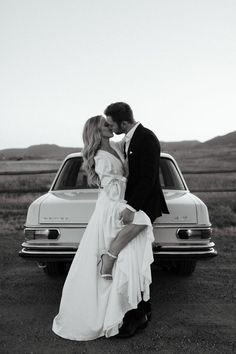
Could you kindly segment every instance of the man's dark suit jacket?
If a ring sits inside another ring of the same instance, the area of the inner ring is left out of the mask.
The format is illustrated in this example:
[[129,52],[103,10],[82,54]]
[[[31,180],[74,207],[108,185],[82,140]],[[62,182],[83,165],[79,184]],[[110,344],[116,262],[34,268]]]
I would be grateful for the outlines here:
[[134,133],[129,146],[127,155],[129,167],[129,175],[126,189],[125,198],[128,204],[137,210],[143,210],[150,218],[152,222],[164,213],[169,213],[160,183],[159,176],[160,150],[160,145],[159,141],[153,132],[139,124]]

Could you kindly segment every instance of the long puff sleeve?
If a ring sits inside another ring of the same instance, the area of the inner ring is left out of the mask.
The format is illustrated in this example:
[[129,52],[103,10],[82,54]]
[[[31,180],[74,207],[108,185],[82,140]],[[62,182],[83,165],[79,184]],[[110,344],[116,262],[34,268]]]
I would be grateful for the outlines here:
[[124,194],[127,179],[116,170],[110,160],[107,156],[95,156],[95,171],[97,174],[100,180],[101,188],[104,189],[109,199],[113,200],[117,200],[121,198]]

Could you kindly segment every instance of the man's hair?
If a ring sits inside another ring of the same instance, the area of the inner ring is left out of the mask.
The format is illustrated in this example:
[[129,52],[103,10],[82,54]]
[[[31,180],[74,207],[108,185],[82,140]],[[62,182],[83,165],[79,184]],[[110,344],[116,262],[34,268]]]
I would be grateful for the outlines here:
[[110,116],[116,124],[117,123],[119,127],[123,121],[128,121],[126,122],[132,123],[134,122],[133,113],[131,108],[127,103],[121,102],[117,102],[111,104],[106,108],[104,112],[106,116]]

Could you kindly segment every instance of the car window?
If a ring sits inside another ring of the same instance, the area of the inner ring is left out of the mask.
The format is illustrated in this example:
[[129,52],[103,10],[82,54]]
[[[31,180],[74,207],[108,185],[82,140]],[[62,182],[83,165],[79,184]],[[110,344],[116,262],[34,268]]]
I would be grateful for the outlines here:
[[185,186],[174,163],[171,159],[167,158],[161,157],[160,161],[160,165],[159,174],[161,187],[164,189],[183,190],[185,190]]
[[[87,177],[85,172],[82,168],[82,157],[74,157],[67,160],[63,166],[61,171],[53,187],[53,190],[78,189],[84,189],[99,188],[96,186],[88,186],[87,181]],[[171,159],[166,158],[162,157],[160,160],[160,182],[163,189],[185,190],[185,188],[182,180],[177,170],[175,165]]]
[[88,186],[87,181],[87,177],[85,172],[82,168],[82,161],[83,163],[82,157],[75,157],[77,158],[72,158],[67,160],[64,165],[53,187],[53,190],[77,189],[81,189],[98,188],[96,187],[97,186],[93,187]]

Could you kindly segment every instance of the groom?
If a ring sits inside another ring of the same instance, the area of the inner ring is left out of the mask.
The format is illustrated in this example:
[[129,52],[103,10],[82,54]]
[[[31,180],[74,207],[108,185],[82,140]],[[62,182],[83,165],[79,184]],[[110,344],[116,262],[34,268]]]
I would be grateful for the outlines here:
[[[142,126],[142,124],[134,120],[132,109],[129,105],[123,102],[118,102],[110,104],[104,111],[108,122],[115,134],[120,134],[125,133],[125,138],[122,140],[123,144],[123,149],[129,172],[125,196],[128,205],[121,215],[124,224],[131,224],[134,218],[134,211],[142,210],[150,217],[152,224],[155,219],[165,213],[169,213],[160,184],[159,177],[160,145],[158,139],[152,131]],[[123,324],[119,332],[118,337],[130,337],[138,330],[146,327],[148,320],[151,316],[151,307],[150,302],[141,301],[138,305],[138,309],[127,312],[123,320]],[[127,243],[137,236],[143,229],[145,225],[130,225],[130,231],[127,239]],[[114,249],[117,246],[113,244]]]

